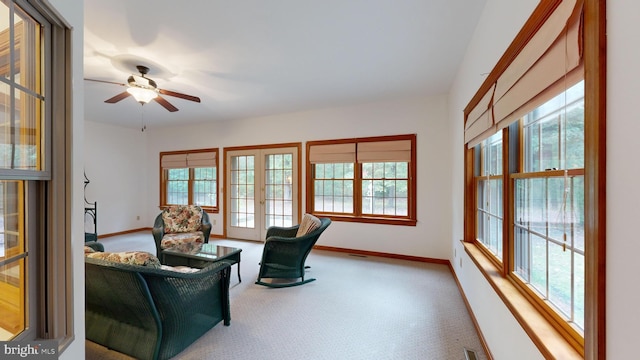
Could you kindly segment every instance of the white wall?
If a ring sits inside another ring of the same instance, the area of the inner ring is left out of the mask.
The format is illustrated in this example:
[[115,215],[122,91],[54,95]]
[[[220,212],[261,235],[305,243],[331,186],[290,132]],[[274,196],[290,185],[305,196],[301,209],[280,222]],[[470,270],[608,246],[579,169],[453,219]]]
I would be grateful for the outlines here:
[[154,158],[151,164],[147,163],[146,149],[147,139],[146,133],[140,130],[108,125],[91,121],[91,114],[86,114],[85,133],[86,141],[84,147],[85,160],[84,167],[87,176],[90,181],[86,188],[86,199],[90,202],[98,201],[98,234],[109,234],[129,230],[153,226],[153,218],[147,218],[148,208],[148,193],[149,183],[146,169],[153,169],[157,170],[158,160]]
[[542,359],[540,353],[465,252],[460,242],[463,237],[464,167],[463,110],[516,35],[537,4],[537,0],[516,1],[506,0],[488,0],[449,95],[449,120],[452,124],[450,137],[451,141],[450,149],[452,156],[452,227],[450,245],[454,249],[451,261],[457,276],[490,348],[495,360],[526,359]]
[[84,262],[83,249],[84,239],[82,218],[83,214],[83,173],[84,121],[83,115],[84,109],[83,60],[83,27],[84,3],[80,0],[48,0],[51,5],[73,29],[72,38],[72,78],[73,88],[71,109],[73,120],[71,145],[72,149],[72,172],[70,176],[73,182],[71,187],[72,215],[71,226],[72,230],[71,239],[71,265],[73,269],[73,313],[74,339],[60,356],[61,360],[69,360],[84,359],[85,355],[84,290]]
[[607,359],[626,359],[637,358],[638,342],[638,330],[637,326],[640,322],[640,288],[636,277],[640,272],[638,230],[637,225],[640,212],[640,188],[637,183],[640,178],[640,169],[638,165],[638,140],[636,135],[640,132],[640,118],[638,114],[638,108],[640,92],[640,50],[636,45],[636,36],[640,31],[640,3],[634,0],[609,0],[607,6],[608,32],[607,67],[607,188],[607,264],[606,288],[607,296]]
[[[633,34],[640,32],[640,3],[634,0],[609,0],[607,4],[607,78],[607,212],[606,339],[607,359],[626,359],[637,358],[637,325],[640,321],[640,289],[635,278],[640,272],[640,263],[637,259],[640,249],[636,226],[640,209],[640,189],[637,185],[640,174],[636,134],[640,132],[640,121],[637,104],[640,93],[640,49],[633,45]],[[450,95],[450,118],[454,125],[452,134],[454,162],[453,175],[453,225],[451,241],[457,255],[452,261],[457,275],[487,340],[495,359],[511,359],[542,358],[537,351],[466,255],[460,245],[463,227],[463,197],[462,110],[481,83],[478,73],[489,71],[538,1],[489,0]],[[510,25],[495,27],[496,23],[509,21]],[[459,266],[457,257],[462,257],[463,267]]]
[[[305,142],[311,140],[338,139],[343,138],[417,133],[418,178],[418,223],[415,227],[334,222],[319,240],[319,245],[446,259],[450,257],[450,247],[447,241],[450,237],[450,182],[447,175],[451,172],[450,160],[446,153],[449,147],[447,138],[441,135],[448,133],[446,96],[394,100],[337,108],[325,109],[235,121],[169,128],[154,129],[152,124],[148,125],[148,164],[158,164],[159,152],[164,151],[219,147],[221,152],[224,147],[296,142]],[[158,214],[159,173],[157,167],[147,168],[149,190],[147,201],[148,208],[147,219]],[[223,207],[221,213],[211,215],[216,222],[211,233],[223,234]]]
[[[216,146],[220,147],[386,134],[414,132],[418,133],[419,168],[419,227],[402,229],[392,226],[366,226],[359,224],[335,223],[323,245],[353,247],[364,243],[367,250],[381,251],[451,259],[460,282],[488,341],[495,359],[534,359],[542,357],[465,254],[459,243],[462,237],[463,201],[462,111],[484,79],[480,74],[489,72],[536,5],[536,0],[489,0],[447,101],[438,98],[382,104],[290,114],[231,123],[202,125],[197,127],[157,130],[149,129],[147,163],[157,163],[158,151]],[[636,240],[634,225],[637,219],[640,190],[636,183],[640,176],[640,169],[637,165],[636,133],[640,132],[640,120],[637,115],[637,98],[640,91],[640,49],[627,43],[640,29],[640,4],[634,0],[610,0],[607,7],[608,19],[607,210],[607,359],[631,359],[636,357],[637,325],[640,321],[640,291],[634,276],[640,273],[640,262],[636,258],[640,251],[640,241]],[[82,30],[82,1],[50,0],[75,27],[74,44],[81,44]],[[84,309],[80,304],[75,311],[76,340],[60,359],[84,359]],[[158,173],[155,169],[147,169],[147,206],[145,222],[150,223],[157,212]],[[81,47],[76,45],[74,52],[74,111],[77,120],[82,118],[81,71],[82,66]],[[78,150],[74,158],[74,205],[82,203],[82,169],[84,165]],[[84,304],[83,268],[77,266],[74,303]],[[73,224],[75,245],[80,243],[82,224]],[[81,247],[74,249],[74,264],[82,263]],[[84,148],[82,136],[74,136],[74,148]],[[73,133],[82,134],[82,123],[76,122]],[[81,218],[81,204],[74,210],[74,218]],[[350,233],[366,232],[354,241]],[[448,116],[450,125],[437,121]],[[86,142],[90,143],[95,135],[87,135]],[[311,124],[315,126],[312,131],[304,129]],[[267,120],[274,120],[276,125],[266,124]]]

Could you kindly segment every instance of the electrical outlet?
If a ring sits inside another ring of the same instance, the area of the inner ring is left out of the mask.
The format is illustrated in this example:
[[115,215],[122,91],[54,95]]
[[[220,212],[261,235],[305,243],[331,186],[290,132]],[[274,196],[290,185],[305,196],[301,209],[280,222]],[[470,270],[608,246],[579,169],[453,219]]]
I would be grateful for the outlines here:
[[140,216],[138,216],[140,215],[136,216],[136,220],[140,221],[138,220],[140,220]]
[[213,219],[212,221],[212,225],[216,225],[217,222],[216,219]]

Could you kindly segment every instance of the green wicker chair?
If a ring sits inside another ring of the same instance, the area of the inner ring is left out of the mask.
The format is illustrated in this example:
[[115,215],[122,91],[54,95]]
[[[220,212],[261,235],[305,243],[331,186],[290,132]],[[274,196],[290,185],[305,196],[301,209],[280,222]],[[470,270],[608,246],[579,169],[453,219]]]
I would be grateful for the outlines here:
[[[330,218],[321,218],[319,227],[307,234],[302,236],[296,237],[300,225],[285,228],[281,227],[271,227],[267,229],[266,240],[260,265],[260,268],[256,284],[272,287],[287,287],[301,285],[315,280],[315,278],[305,279],[305,262],[308,255],[318,239],[331,222]],[[262,281],[263,278],[280,279],[294,279],[294,281],[284,282],[277,281],[267,282]]]
[[96,241],[86,241],[84,244],[84,246],[88,247],[94,250],[94,251],[98,251],[103,252],[104,250],[104,246],[103,244]]
[[[173,205],[166,208],[156,217],[152,231],[157,251],[156,255],[162,260],[161,255],[161,251],[166,248],[184,242],[193,242],[208,243],[212,227],[208,214],[200,206],[194,205]],[[165,222],[165,218],[170,219],[171,223],[169,224]]]
[[229,287],[230,265],[223,262],[216,262],[194,273],[184,273],[156,268],[118,263],[97,259],[85,258],[86,320],[86,339],[138,359],[168,359],[175,356],[222,320],[227,327],[230,323]]

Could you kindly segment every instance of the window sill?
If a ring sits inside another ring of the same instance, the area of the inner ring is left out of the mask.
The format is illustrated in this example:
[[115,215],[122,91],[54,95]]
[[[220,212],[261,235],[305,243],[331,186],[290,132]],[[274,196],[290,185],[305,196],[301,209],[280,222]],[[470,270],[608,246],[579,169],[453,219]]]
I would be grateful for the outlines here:
[[463,241],[462,242],[466,252],[510,311],[545,358],[570,359],[583,359],[582,355],[575,350],[572,346],[534,306],[520,292],[511,281],[504,277],[491,261],[486,257],[478,247],[474,244]]
[[313,213],[314,216],[321,217],[325,217],[329,218],[333,221],[344,222],[373,223],[378,224],[392,225],[411,226],[416,226],[418,220],[408,219],[387,218],[365,217],[360,217],[350,216],[331,214]]
[[[201,206],[202,209],[209,214],[215,213],[214,214],[220,213],[219,212],[219,208],[215,207],[205,206]],[[159,208],[161,211],[168,207],[173,205],[168,205],[164,204],[166,205],[160,205]]]

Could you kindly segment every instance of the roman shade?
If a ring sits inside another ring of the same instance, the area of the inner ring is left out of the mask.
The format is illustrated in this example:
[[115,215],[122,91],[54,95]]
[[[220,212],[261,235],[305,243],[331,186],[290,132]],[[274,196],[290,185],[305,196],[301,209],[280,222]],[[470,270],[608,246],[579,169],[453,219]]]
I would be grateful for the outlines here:
[[187,168],[187,153],[183,154],[179,154],[161,155],[161,167],[164,169]]
[[346,140],[342,140],[345,142],[326,144],[311,144],[308,148],[308,159],[311,164],[326,163],[347,163],[380,162],[408,162],[412,161],[412,152],[415,141],[415,135],[401,135],[397,136],[383,137],[361,139],[357,138]]
[[217,163],[217,151],[208,151],[206,152],[189,152],[181,153],[161,154],[161,167],[164,169],[189,168],[216,167]]
[[411,140],[398,140],[396,141],[387,141],[365,142],[361,142],[357,144],[357,162],[361,163],[366,162],[407,162],[411,161]]
[[484,92],[475,95],[479,99],[466,114],[465,133],[465,142],[470,149],[496,132],[502,129],[577,82],[583,78],[582,59],[582,26],[583,0],[564,0],[559,2],[540,27],[512,60],[496,74],[496,67],[487,80],[491,82],[490,86],[483,86]]
[[216,167],[216,163],[217,153],[215,152],[199,152],[195,153],[187,153],[187,167],[191,168],[212,167]]
[[356,143],[340,143],[336,144],[314,145],[310,146],[308,157],[309,157],[309,162],[313,164],[320,163],[336,163],[340,162],[345,163],[354,163],[356,159]]
[[493,97],[495,88],[495,84],[493,84],[480,101],[467,116],[467,121],[465,127],[465,143],[469,143],[476,139],[483,139],[489,137],[495,131],[493,127],[493,116],[492,111]]

